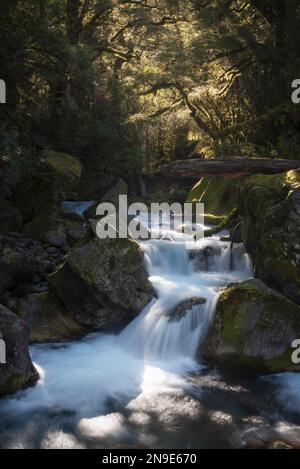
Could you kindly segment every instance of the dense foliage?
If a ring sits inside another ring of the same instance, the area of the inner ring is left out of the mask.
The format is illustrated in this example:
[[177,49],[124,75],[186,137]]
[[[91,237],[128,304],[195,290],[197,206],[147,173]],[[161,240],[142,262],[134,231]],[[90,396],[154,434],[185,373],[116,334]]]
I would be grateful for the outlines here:
[[[265,155],[298,158],[300,146],[300,107],[291,104],[291,83],[298,75],[300,68],[299,48],[300,42],[300,6],[298,0],[212,0],[2,0],[0,8],[0,42],[1,78],[7,82],[8,104],[0,107],[1,152],[19,154],[21,149],[34,160],[45,147],[79,156],[88,175],[103,179],[103,188],[119,175],[131,178],[143,172],[152,172],[162,160],[187,158],[196,151],[204,156],[230,154]],[[15,150],[6,141],[13,142]]]

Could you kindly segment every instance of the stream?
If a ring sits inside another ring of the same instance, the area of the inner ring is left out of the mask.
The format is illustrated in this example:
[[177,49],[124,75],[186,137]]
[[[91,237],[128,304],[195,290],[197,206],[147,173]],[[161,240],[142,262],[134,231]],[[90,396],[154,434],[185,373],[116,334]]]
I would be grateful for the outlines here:
[[[219,295],[229,283],[243,281],[253,276],[251,261],[242,244],[234,244],[232,252],[229,242],[219,240],[224,234],[195,241],[191,235],[180,235],[165,228],[162,238],[141,242],[145,264],[157,296],[119,335],[92,334],[79,342],[66,344],[37,345],[31,347],[31,354],[41,378],[36,386],[0,401],[0,447],[7,448],[197,448],[238,448],[254,446],[265,440],[288,439],[300,442],[300,380],[297,375],[287,374],[266,379],[222,371],[198,358],[199,343],[204,340],[214,315],[215,306]],[[174,316],[170,313],[181,303],[192,298],[203,298],[205,303],[192,305],[187,312]],[[158,226],[148,226],[154,231]]]

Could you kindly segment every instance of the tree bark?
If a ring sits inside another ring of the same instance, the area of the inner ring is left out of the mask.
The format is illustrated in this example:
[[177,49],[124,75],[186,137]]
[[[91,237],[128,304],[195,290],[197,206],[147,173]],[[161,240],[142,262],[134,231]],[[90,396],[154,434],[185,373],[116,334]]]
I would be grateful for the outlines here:
[[160,170],[163,175],[176,178],[180,177],[194,179],[199,179],[205,176],[224,176],[228,177],[239,178],[255,174],[276,174],[285,172],[292,170],[300,169],[300,160],[271,159],[265,158],[260,159],[237,157],[229,157],[227,158],[213,158],[205,160],[196,159],[192,160],[174,162],[161,166]]

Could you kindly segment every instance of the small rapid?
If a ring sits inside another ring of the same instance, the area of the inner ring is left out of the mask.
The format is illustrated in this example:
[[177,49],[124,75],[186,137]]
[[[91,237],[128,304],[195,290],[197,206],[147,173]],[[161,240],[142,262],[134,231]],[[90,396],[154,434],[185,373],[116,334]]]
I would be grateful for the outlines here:
[[[146,226],[149,231],[163,229],[161,238],[141,242],[145,265],[156,296],[144,309],[119,335],[93,334],[79,342],[68,344],[37,345],[31,348],[31,354],[41,376],[37,386],[0,401],[0,439],[5,447],[82,447],[99,447],[112,446],[121,442],[159,446],[163,443],[155,441],[154,434],[163,435],[170,447],[182,444],[181,440],[175,441],[176,428],[198,422],[201,411],[201,385],[195,387],[194,381],[200,378],[206,367],[199,358],[198,350],[207,333],[213,317],[217,300],[222,291],[231,283],[245,281],[253,276],[251,261],[243,245],[222,241],[216,236],[195,241],[192,234],[183,234],[163,228],[158,219],[154,226]],[[186,437],[190,445],[195,435],[188,432]],[[171,416],[180,418],[174,428]],[[174,435],[164,434],[170,426]],[[191,396],[196,389],[197,398]]]

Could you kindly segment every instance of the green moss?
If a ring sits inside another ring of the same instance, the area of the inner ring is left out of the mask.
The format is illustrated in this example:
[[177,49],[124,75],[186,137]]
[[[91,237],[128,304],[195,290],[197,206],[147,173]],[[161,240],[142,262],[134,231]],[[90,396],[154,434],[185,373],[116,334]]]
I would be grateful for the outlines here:
[[13,376],[9,378],[8,378],[6,382],[0,385],[0,396],[4,396],[15,393],[16,392],[27,387],[31,387],[32,386],[38,381],[39,377],[38,372],[35,370],[30,377],[26,377],[18,375]]
[[67,180],[69,184],[74,186],[79,183],[82,171],[82,165],[80,161],[76,158],[68,154],[64,153],[60,153],[49,150],[45,150],[42,155],[45,161],[46,166],[57,176],[62,180]]
[[222,216],[226,215],[236,208],[237,204],[237,195],[240,182],[232,178],[214,177],[203,177],[192,189],[188,196],[187,201],[191,203],[205,203],[205,212],[217,216]]
[[264,373],[272,373],[286,371],[300,371],[291,361],[292,350],[291,345],[293,337],[298,337],[300,330],[300,308],[296,305],[276,292],[268,288],[258,280],[252,280],[239,284],[233,284],[220,296],[217,307],[214,327],[208,339],[210,353],[215,354],[219,360],[230,362]]

